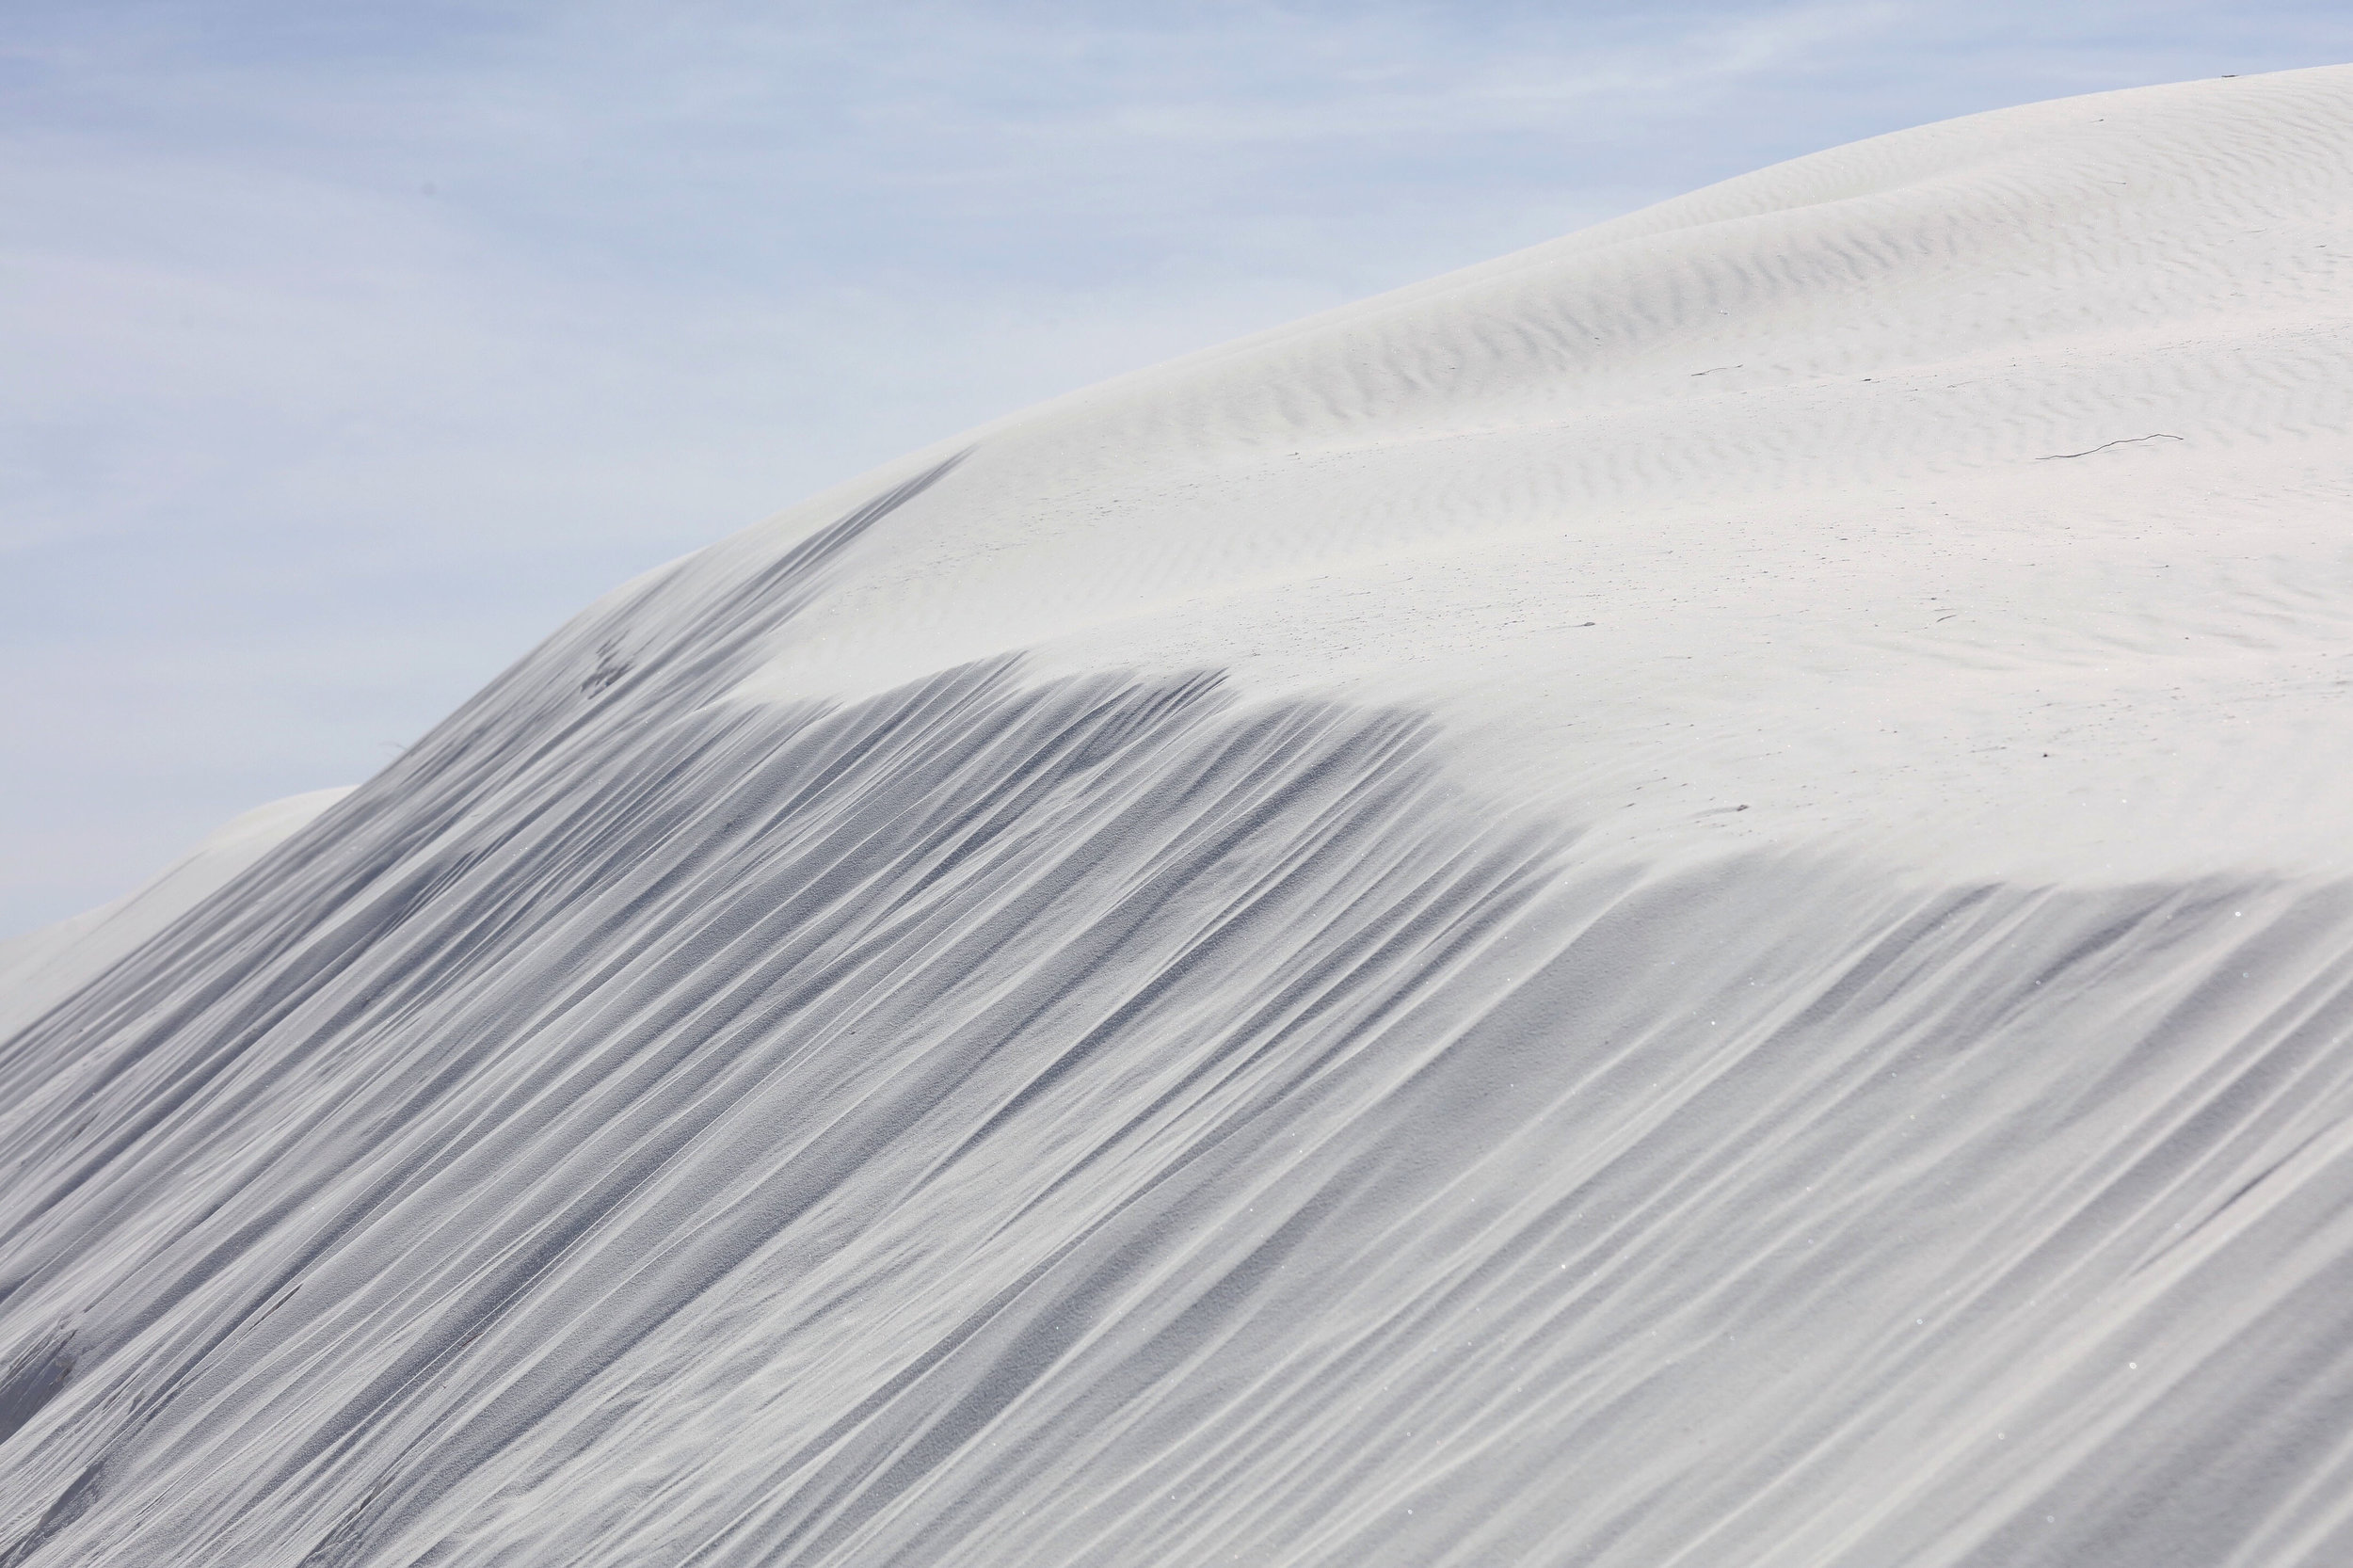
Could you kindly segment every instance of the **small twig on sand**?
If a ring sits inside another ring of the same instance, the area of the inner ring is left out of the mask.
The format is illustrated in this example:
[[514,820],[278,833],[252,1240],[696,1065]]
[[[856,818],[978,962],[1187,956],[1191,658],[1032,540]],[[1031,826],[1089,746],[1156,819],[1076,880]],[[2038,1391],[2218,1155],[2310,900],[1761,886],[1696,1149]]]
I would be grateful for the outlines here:
[[2166,433],[2156,433],[2143,437],[2120,439],[2082,452],[2071,454],[2049,455],[2035,460],[2057,460],[2089,456],[2115,446],[2158,440],[2185,440],[2181,436]]

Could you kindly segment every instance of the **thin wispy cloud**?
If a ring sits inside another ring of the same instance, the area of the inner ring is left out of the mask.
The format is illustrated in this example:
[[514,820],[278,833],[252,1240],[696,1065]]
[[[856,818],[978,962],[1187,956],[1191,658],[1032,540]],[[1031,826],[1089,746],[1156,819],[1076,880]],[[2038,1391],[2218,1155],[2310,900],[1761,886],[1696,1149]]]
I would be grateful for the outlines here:
[[1083,383],[1513,248],[1784,157],[1924,120],[2073,91],[2328,62],[2353,52],[2353,27],[2319,5],[2027,7],[1829,0],[1809,4],[1348,6],[96,5],[17,12],[0,56],[0,347],[18,374],[0,379],[0,642],[13,672],[0,705],[11,762],[0,786],[0,933],[121,892],[223,816],[273,796],[362,776],[577,606],[617,581],[908,449]]

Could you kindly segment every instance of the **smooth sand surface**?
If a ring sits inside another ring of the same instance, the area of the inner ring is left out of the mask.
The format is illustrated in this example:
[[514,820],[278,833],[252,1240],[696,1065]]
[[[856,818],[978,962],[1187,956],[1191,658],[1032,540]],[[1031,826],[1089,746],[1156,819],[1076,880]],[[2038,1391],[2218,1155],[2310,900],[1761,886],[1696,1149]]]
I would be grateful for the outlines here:
[[615,591],[348,797],[295,806],[215,883],[0,952],[0,1565],[1392,1565],[2245,1568],[2353,1560],[2353,68],[2078,98],[1929,127],[1787,164],[1494,263],[1079,393],[913,456]]

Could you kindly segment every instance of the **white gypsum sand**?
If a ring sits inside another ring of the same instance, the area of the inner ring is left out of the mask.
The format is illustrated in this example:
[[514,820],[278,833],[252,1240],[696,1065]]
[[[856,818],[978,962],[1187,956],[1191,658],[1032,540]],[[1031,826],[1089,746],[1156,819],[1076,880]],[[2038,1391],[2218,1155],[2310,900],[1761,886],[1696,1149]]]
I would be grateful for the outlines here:
[[899,463],[616,591],[400,759],[0,1040],[0,1564],[896,1564],[2318,1565],[2353,1560],[2353,836],[2342,827],[2353,701],[2353,69],[2077,98],[1924,128],[1787,164],[1494,263],[1076,394]]
[[349,792],[348,787],[315,791],[270,803],[239,815],[205,838],[183,858],[130,895],[42,929],[0,942],[0,1038],[14,1032],[59,1002],[207,898]]

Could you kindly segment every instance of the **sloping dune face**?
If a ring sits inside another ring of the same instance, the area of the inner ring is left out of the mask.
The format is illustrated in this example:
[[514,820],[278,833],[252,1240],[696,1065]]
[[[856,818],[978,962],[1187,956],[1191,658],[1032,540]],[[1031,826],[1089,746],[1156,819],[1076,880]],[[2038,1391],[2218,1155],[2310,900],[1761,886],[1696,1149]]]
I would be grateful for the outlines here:
[[590,610],[375,778],[0,1043],[0,1564],[2329,1564],[2353,1558],[2353,72],[2332,70],[2080,99],[1922,129],[1771,169],[1521,255],[1095,390],[974,433],[627,586]]

